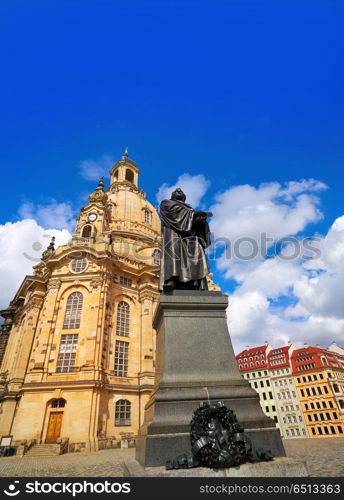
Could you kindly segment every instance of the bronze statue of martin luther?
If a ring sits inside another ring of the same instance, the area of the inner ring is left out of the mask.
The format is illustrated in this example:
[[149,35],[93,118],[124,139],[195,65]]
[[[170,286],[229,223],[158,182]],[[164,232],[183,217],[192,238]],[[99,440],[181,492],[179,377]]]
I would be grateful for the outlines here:
[[210,244],[210,231],[207,218],[212,216],[212,213],[194,209],[185,202],[186,197],[182,189],[178,188],[173,192],[170,200],[163,200],[160,205],[160,213],[163,229],[163,248],[160,275],[160,291],[170,291],[174,289],[207,290],[207,276],[210,271],[208,261],[204,251]]

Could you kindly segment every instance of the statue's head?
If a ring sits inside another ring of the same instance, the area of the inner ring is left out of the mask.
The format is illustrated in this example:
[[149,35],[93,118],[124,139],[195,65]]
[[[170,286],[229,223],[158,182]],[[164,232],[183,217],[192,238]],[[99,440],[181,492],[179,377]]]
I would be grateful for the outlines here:
[[171,199],[171,200],[175,200],[185,202],[186,198],[186,196],[183,191],[179,188],[176,189],[176,190],[172,192]]

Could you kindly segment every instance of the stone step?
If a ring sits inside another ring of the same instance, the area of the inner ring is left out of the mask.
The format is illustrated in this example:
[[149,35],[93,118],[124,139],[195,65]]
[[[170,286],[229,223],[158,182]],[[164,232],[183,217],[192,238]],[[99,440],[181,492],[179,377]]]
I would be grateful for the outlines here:
[[38,453],[34,454],[27,454],[23,456],[29,458],[36,457],[48,457],[59,456],[59,454],[45,453]]
[[60,445],[58,444],[37,444],[32,446],[26,454],[25,456],[27,457],[44,456],[55,456],[60,455]]
[[31,457],[48,456],[46,457],[53,456],[59,456],[59,453],[51,453],[45,452],[43,453],[28,453],[23,456],[26,457]]
[[47,446],[43,445],[34,445],[30,448],[33,449],[47,449],[45,450],[54,449],[59,449],[60,447],[60,445],[52,445],[54,446],[46,445]]
[[28,453],[54,453],[59,450],[51,449],[44,450],[41,449],[37,450],[29,450]]

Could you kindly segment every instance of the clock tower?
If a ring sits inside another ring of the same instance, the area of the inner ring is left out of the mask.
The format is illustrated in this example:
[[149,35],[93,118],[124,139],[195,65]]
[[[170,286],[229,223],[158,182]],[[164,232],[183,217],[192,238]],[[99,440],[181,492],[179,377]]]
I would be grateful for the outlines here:
[[77,220],[75,235],[76,237],[96,239],[100,234],[104,239],[104,233],[109,232],[109,225],[111,216],[107,207],[108,196],[104,191],[104,178],[101,178],[97,187],[93,193],[89,196],[87,205],[82,208]]

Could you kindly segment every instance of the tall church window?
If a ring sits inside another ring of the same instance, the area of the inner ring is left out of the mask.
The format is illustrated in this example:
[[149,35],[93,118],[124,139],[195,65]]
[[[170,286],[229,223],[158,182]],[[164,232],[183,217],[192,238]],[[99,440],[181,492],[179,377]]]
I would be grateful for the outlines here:
[[154,250],[153,255],[153,261],[155,265],[160,265],[161,257],[161,253],[158,249]]
[[78,339],[78,334],[66,334],[61,336],[61,340],[57,363],[56,372],[69,372],[73,371],[75,364],[76,354]]
[[129,304],[123,301],[121,301],[118,305],[117,310],[116,333],[116,334],[120,336],[129,337],[129,330],[130,312],[130,308]]
[[130,426],[131,424],[131,402],[127,400],[122,399],[118,401],[117,400],[115,407],[115,426]]
[[83,301],[83,295],[79,292],[74,292],[70,294],[67,300],[65,315],[63,326],[63,329],[71,329],[80,328],[81,315],[82,311]]
[[148,224],[150,224],[151,220],[151,214],[149,210],[145,209],[144,212],[144,222]]
[[115,345],[115,349],[114,370],[116,376],[121,376],[126,377],[128,372],[128,363],[129,343],[127,342],[117,340]]
[[113,210],[113,206],[112,204],[108,204],[107,206],[107,210],[110,215],[111,215]]
[[87,238],[91,237],[92,231],[92,227],[91,225],[87,225],[83,227],[82,233],[82,237]]

